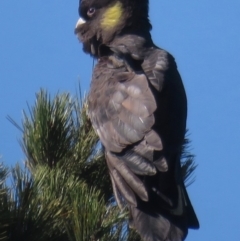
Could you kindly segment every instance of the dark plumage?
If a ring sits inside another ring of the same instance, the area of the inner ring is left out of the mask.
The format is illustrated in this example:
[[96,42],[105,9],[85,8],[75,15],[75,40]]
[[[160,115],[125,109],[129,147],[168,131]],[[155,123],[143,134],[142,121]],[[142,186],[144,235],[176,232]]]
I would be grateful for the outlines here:
[[188,228],[198,228],[199,224],[186,191],[181,175],[180,158],[186,128],[187,102],[184,88],[174,59],[170,54],[154,45],[150,36],[151,25],[148,18],[148,0],[82,0],[80,3],[79,12],[84,21],[78,22],[75,32],[83,44],[84,51],[97,58],[98,62],[94,69],[90,92],[88,97],[89,113],[93,126],[106,150],[106,158],[116,200],[121,208],[125,199],[129,207],[131,214],[131,226],[137,230],[145,241],[179,241],[184,240],[187,234]]

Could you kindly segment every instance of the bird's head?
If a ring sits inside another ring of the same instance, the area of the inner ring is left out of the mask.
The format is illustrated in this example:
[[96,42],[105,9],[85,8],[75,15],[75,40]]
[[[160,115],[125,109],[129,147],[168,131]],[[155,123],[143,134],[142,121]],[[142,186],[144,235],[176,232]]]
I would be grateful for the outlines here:
[[117,35],[141,31],[149,32],[151,28],[151,25],[148,18],[148,0],[80,0],[79,8],[79,12],[80,18],[77,23],[75,31],[79,39],[83,44],[84,51],[96,57],[100,56],[99,55],[99,46],[107,46]]

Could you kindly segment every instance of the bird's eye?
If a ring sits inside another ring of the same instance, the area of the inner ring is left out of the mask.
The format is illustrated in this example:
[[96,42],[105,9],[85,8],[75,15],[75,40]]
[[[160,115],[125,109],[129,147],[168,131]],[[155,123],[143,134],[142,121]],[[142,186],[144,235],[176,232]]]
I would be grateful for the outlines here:
[[95,12],[95,8],[92,7],[88,9],[87,15],[90,17],[92,17]]

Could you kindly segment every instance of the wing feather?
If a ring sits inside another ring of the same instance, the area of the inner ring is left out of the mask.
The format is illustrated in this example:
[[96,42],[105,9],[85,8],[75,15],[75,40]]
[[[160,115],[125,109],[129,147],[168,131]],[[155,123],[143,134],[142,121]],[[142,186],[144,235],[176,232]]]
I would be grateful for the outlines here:
[[[152,127],[154,124],[154,116],[153,114],[157,107],[155,99],[150,89],[148,80],[144,73],[139,73],[129,72],[124,68],[118,70],[112,69],[105,70],[107,67],[108,61],[102,62],[100,61],[95,68],[91,88],[88,99],[89,109],[89,115],[92,121],[93,125],[106,149],[113,152],[120,152],[129,145],[134,144],[144,139],[145,135],[150,132]],[[161,140],[159,136],[155,135],[154,143],[150,141],[148,144],[153,146],[153,149],[161,149]],[[104,74],[99,74],[99,72],[103,72]],[[157,146],[153,144],[157,142]]]
[[124,197],[128,203],[135,207],[137,207],[137,202],[136,197],[134,193],[130,187],[128,186],[126,182],[116,169],[113,169],[111,173],[113,178],[116,183],[116,184],[119,189],[119,190]]
[[[114,168],[113,169],[112,173],[113,173],[117,174],[113,171],[115,170],[118,172],[125,181],[130,188],[144,201],[148,201],[148,193],[145,186],[141,180],[126,166],[123,162],[114,155],[108,152],[107,152],[106,156],[110,165]],[[119,181],[116,181],[117,185],[119,185],[118,182]]]

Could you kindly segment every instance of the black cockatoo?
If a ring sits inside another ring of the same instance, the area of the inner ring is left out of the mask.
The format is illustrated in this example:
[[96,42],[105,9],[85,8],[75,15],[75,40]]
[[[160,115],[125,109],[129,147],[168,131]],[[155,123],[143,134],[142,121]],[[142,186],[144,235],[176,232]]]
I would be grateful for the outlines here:
[[198,228],[199,224],[189,198],[182,178],[180,158],[186,129],[187,105],[185,90],[174,59],[169,53],[153,44],[150,33],[151,27],[148,15],[148,0],[81,0],[79,8],[80,18],[76,25],[75,32],[82,43],[84,51],[97,59],[97,63],[94,69],[88,100],[88,110],[91,121],[105,149],[105,153],[116,201],[121,208],[126,202],[130,211],[130,224],[141,236],[144,241],[181,241],[185,239],[189,228]]

